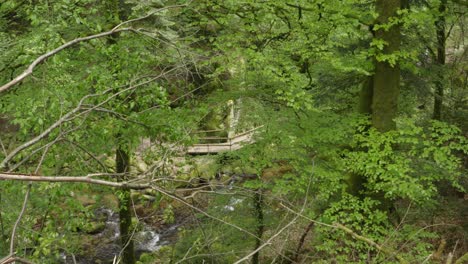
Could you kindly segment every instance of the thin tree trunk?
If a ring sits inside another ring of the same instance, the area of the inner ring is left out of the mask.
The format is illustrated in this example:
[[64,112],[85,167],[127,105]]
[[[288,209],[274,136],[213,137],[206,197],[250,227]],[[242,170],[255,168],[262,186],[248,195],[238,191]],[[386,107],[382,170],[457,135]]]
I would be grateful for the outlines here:
[[446,60],[446,56],[445,52],[446,46],[446,40],[445,29],[446,25],[445,14],[447,6],[447,0],[441,0],[439,7],[439,16],[436,22],[437,48],[437,53],[436,64],[438,68],[438,72],[437,79],[435,82],[434,108],[433,111],[433,119],[440,120],[442,116],[442,109],[444,94],[444,77],[443,68],[445,64]]
[[[397,60],[393,63],[387,60],[382,61],[376,58],[375,67],[375,71],[373,83],[372,121],[372,125],[379,131],[384,132],[392,130],[396,128],[394,120],[397,115],[400,77],[400,68]],[[386,44],[381,55],[393,55],[400,50],[400,44],[401,38],[400,29],[400,25],[393,25],[387,30],[381,29],[375,30],[375,38],[384,40]],[[377,19],[377,24],[387,24],[391,18],[397,18],[397,12],[400,8],[402,4],[401,0],[376,0],[376,10],[379,15]]]
[[6,241],[6,236],[4,227],[4,223],[2,213],[2,198],[1,193],[2,189],[0,189],[0,238],[4,241]]
[[[123,249],[123,254],[122,263],[127,264],[134,264],[136,261],[134,251],[134,244],[132,239],[131,220],[132,215],[131,212],[132,205],[131,202],[131,194],[130,189],[122,189],[120,195],[118,195],[119,209],[119,217],[120,233],[121,245]],[[121,146],[119,146],[116,151],[116,173],[124,173],[128,172],[129,168],[129,156],[126,150]]]
[[[256,242],[254,250],[258,249],[261,245],[262,243],[261,238],[263,235],[264,229],[264,225],[263,204],[263,198],[262,191],[258,189],[254,196],[254,207],[257,221],[256,230],[256,236],[257,234]],[[259,264],[259,257],[260,251],[257,251],[252,257],[252,264]]]
[[292,256],[292,260],[294,263],[298,262],[299,258],[300,255],[307,236],[314,225],[315,224],[314,222],[310,222],[306,228],[304,232],[301,236],[299,243],[293,257]]
[[[118,195],[119,211],[119,221],[121,245],[123,249],[122,264],[132,264],[136,263],[136,259],[134,249],[134,243],[132,237],[132,232],[131,228],[132,220],[132,215],[131,190],[126,188],[120,190],[120,195]],[[129,171],[130,162],[128,150],[121,145],[118,145],[116,152],[116,173],[125,173]],[[110,2],[114,19],[118,21],[124,21],[128,18],[124,0],[115,0]],[[110,44],[116,44],[117,42],[116,38],[109,38]],[[120,141],[120,135],[117,135],[117,140]]]

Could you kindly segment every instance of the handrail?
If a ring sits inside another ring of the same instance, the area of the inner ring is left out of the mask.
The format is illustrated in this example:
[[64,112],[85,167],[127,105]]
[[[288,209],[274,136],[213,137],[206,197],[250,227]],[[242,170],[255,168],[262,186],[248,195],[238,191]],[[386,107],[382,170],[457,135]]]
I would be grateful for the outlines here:
[[[227,139],[227,142],[213,143],[209,143],[195,144],[189,147],[187,151],[189,153],[195,154],[200,153],[215,153],[223,151],[230,151],[238,149],[242,147],[242,143],[252,143],[252,137],[253,133],[264,125],[262,125],[236,135],[232,137],[225,138],[223,139]],[[204,138],[199,138],[202,139]]]
[[258,129],[263,127],[265,125],[261,125],[261,126],[256,127],[247,131],[243,132],[239,134],[237,134],[232,137],[231,138],[231,139],[245,135],[250,133]]
[[207,130],[195,131],[191,132],[195,134],[202,133],[217,132],[221,132],[226,130],[220,129],[216,129],[214,130]]
[[[226,140],[238,138],[239,137],[250,133],[258,129],[263,127],[265,125],[261,125],[261,126],[256,127],[247,131],[237,134],[231,137],[201,137],[198,139],[203,140],[207,140],[222,139],[226,139]],[[220,132],[225,130],[211,130],[207,131],[196,131],[192,133],[199,133],[215,131],[219,131]]]
[[220,139],[224,139],[228,140],[230,138],[228,137],[202,137],[198,139],[205,140],[211,140]]

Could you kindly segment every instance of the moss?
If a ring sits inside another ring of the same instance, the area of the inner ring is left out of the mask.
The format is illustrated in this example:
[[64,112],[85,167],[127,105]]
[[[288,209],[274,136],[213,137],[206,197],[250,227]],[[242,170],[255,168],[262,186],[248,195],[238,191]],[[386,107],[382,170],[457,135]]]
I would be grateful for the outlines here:
[[105,222],[91,222],[90,224],[85,226],[84,228],[84,232],[88,234],[96,234],[100,233],[104,230],[106,226]]
[[82,194],[84,195],[78,195],[76,196],[76,200],[84,206],[86,207],[87,206],[96,204],[96,200],[91,195],[87,194]]
[[[388,60],[384,60],[378,55],[385,56],[396,56],[396,53],[400,51],[400,45],[401,39],[400,24],[390,26],[389,30],[380,29],[375,32],[375,38],[383,40],[386,44],[381,53],[377,55],[375,63],[375,71],[373,79],[372,117],[372,124],[379,131],[384,132],[396,129],[394,120],[397,115],[400,77],[400,69],[397,61],[393,64]],[[379,15],[377,19],[377,24],[387,24],[393,18],[397,17],[397,12],[401,5],[401,0],[378,0],[376,3],[376,10]]]

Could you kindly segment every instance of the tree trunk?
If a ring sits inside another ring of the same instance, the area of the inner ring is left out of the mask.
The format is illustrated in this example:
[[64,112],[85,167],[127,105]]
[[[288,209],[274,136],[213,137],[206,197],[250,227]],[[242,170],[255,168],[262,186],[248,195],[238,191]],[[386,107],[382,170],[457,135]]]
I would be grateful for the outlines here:
[[[130,189],[122,189],[119,196],[118,194],[119,210],[119,217],[120,233],[121,245],[123,249],[123,254],[122,263],[127,264],[134,264],[136,261],[134,251],[134,246],[132,238],[131,225],[131,216],[132,218],[131,210],[132,206],[131,201],[131,194]],[[126,150],[119,146],[116,151],[116,173],[124,173],[128,172],[129,168],[129,156]]]
[[359,113],[363,114],[372,115],[372,108],[373,88],[373,76],[369,76],[363,84],[359,95]]
[[[256,229],[256,236],[257,236],[254,250],[258,249],[261,245],[262,241],[261,240],[262,235],[263,236],[264,229],[264,225],[263,204],[263,198],[262,191],[258,189],[254,196],[254,204],[257,222]],[[259,256],[260,252],[258,250],[252,257],[252,264],[259,264]]]
[[[362,85],[360,90],[359,99],[358,112],[361,114],[366,115],[370,117],[372,116],[372,105],[374,89],[374,76],[368,76]],[[352,195],[357,197],[361,197],[362,195],[361,191],[364,189],[364,185],[366,181],[366,177],[363,174],[352,172],[349,175],[347,183],[347,192]],[[372,28],[372,26],[369,27],[370,32],[374,35]],[[366,130],[370,128],[371,127],[366,127]],[[373,63],[375,64],[375,59]]]
[[[383,132],[389,131],[397,128],[393,119],[397,116],[400,76],[400,70],[397,60],[393,65],[387,60],[382,61],[377,58],[375,64],[375,72],[373,80],[372,120],[372,124],[378,131]],[[384,40],[386,43],[381,55],[391,55],[400,50],[401,33],[399,24],[391,26],[388,30],[382,29],[375,30],[375,37]],[[388,23],[390,18],[397,18],[397,12],[400,8],[402,4],[401,0],[376,0],[376,10],[378,14],[377,24],[384,24]]]
[[437,56],[436,60],[437,70],[438,74],[435,83],[434,108],[433,111],[433,119],[440,120],[442,116],[442,108],[444,93],[444,77],[443,68],[445,64],[446,58],[445,49],[446,45],[446,41],[445,28],[446,27],[445,14],[447,6],[447,0],[441,0],[439,7],[439,16],[436,22],[437,48]]
[[[132,232],[131,228],[132,220],[132,216],[131,189],[122,189],[117,197],[119,205],[119,222],[121,246],[123,250],[122,255],[122,264],[132,264],[136,263],[136,259],[134,249],[134,243],[132,237]],[[129,171],[130,162],[129,158],[128,149],[121,145],[118,145],[116,152],[116,173],[125,173]],[[124,0],[114,0],[116,1],[109,2],[111,10],[114,16],[114,20],[118,22],[127,20],[128,16]],[[116,44],[118,38],[112,37],[108,39],[110,44]],[[120,141],[120,135],[117,135],[117,140]]]
[[313,226],[314,226],[315,222],[310,222],[307,226],[300,239],[298,245],[294,254],[292,258],[291,257],[292,263],[298,263],[304,243],[306,238]]

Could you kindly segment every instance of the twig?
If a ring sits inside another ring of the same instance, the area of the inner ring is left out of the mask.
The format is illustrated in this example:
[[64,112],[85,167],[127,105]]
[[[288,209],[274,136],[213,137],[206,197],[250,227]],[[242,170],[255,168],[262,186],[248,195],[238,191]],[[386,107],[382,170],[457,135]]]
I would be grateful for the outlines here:
[[101,106],[105,104],[117,96],[125,92],[135,89],[139,87],[150,83],[175,70],[179,68],[177,67],[160,74],[146,81],[133,85],[114,94],[113,94],[103,101],[98,104],[79,113],[82,109],[83,104],[86,99],[92,97],[103,95],[112,90],[111,88],[108,89],[100,93],[94,94],[90,94],[83,97],[75,108],[71,111],[64,115],[49,127],[40,134],[29,141],[19,146],[10,153],[0,164],[0,169],[5,167],[7,163],[13,159],[19,152],[30,147],[49,135],[54,129],[62,125],[63,123],[68,122],[92,111]]
[[234,264],[238,264],[244,261],[246,261],[253,255],[268,245],[270,245],[272,240],[278,236],[285,230],[290,226],[295,223],[299,216],[296,216],[291,222],[286,225],[280,230],[275,234],[272,236],[264,243],[260,246],[255,249],[255,250],[251,252],[247,255],[241,259],[235,262]]
[[30,261],[23,258],[17,257],[13,255],[10,254],[2,259],[0,259],[0,264],[4,264],[17,263],[15,262],[26,264],[34,264],[34,263]]
[[347,227],[339,223],[334,223],[334,226],[343,231],[347,233],[356,239],[365,242],[371,246],[391,256],[395,256],[395,257],[400,263],[404,264],[408,264],[409,262],[391,250],[387,248],[383,247],[372,240],[366,237],[364,237],[356,233]]
[[[381,245],[382,247],[386,246],[387,243],[390,243],[392,236],[396,235],[396,234],[401,227],[404,223],[410,211],[412,204],[412,202],[410,202],[403,217],[400,222],[397,226],[392,232],[393,233],[389,234]],[[377,252],[377,257],[378,255],[381,252]]]
[[22,208],[19,215],[18,216],[12,230],[10,245],[10,255],[14,256],[15,252],[14,253],[14,248],[16,232],[18,226],[24,214],[26,209],[27,203],[32,185],[31,181],[30,183],[28,183],[26,194],[25,194],[23,203]]
[[360,240],[391,256],[394,256],[400,263],[405,264],[410,263],[398,255],[397,254],[397,253],[386,248],[381,246],[372,240],[368,238],[359,235],[350,229],[343,225],[338,223],[334,223],[333,225],[327,224],[313,219],[293,210],[282,203],[280,203],[281,206],[303,218],[315,223],[316,224],[328,227],[330,228],[339,229],[349,234],[356,239]]
[[0,264],[4,264],[9,263],[12,261],[14,261],[14,259],[12,258],[14,258],[12,254],[10,254],[4,257],[5,258],[0,259]]
[[0,145],[2,149],[2,153],[3,152],[5,156],[7,156],[7,152],[5,147],[1,138],[0,139]]
[[0,169],[5,167],[8,162],[20,152],[25,149],[37,143],[41,140],[49,135],[54,129],[58,127],[63,123],[70,120],[69,118],[70,118],[76,113],[81,110],[81,106],[85,99],[86,99],[93,96],[97,96],[97,94],[93,94],[91,95],[87,95],[82,98],[79,103],[77,107],[76,107],[71,111],[63,116],[40,134],[29,141],[21,145],[14,149],[11,153],[6,156],[4,160],[0,163]]
[[161,8],[158,9],[142,17],[137,18],[122,22],[113,28],[111,31],[115,31],[116,30],[120,27],[126,24],[128,24],[134,22],[143,20],[155,14],[165,10],[180,7],[185,7],[189,4],[180,4],[178,5],[174,5]]
[[468,261],[468,253],[465,253],[463,256],[456,260],[455,264],[460,264],[467,263]]
[[84,152],[99,164],[99,166],[105,170],[109,169],[92,153],[90,152],[85,148],[79,144],[71,140],[67,139],[65,139],[65,141],[78,148]]
[[[312,181],[312,177],[314,173],[315,163],[313,159],[312,161],[312,172],[309,178],[308,186],[307,187],[305,196],[300,213],[296,214],[296,215],[291,221],[272,236],[264,243],[256,248],[255,250],[251,252],[247,255],[236,262],[233,264],[238,264],[249,259],[252,256],[258,252],[263,248],[271,243],[272,240],[278,236],[285,230],[290,226],[295,223],[304,210],[307,204],[308,200],[309,193]],[[294,260],[290,259],[288,259],[292,261]]]
[[255,238],[259,238],[256,235],[249,231],[241,227],[234,224],[228,222],[212,215],[197,207],[191,204],[184,199],[161,188],[157,186],[152,186],[153,189],[159,192],[164,195],[168,196],[168,197],[180,202],[185,205],[206,216],[212,219],[232,227],[238,230]]

